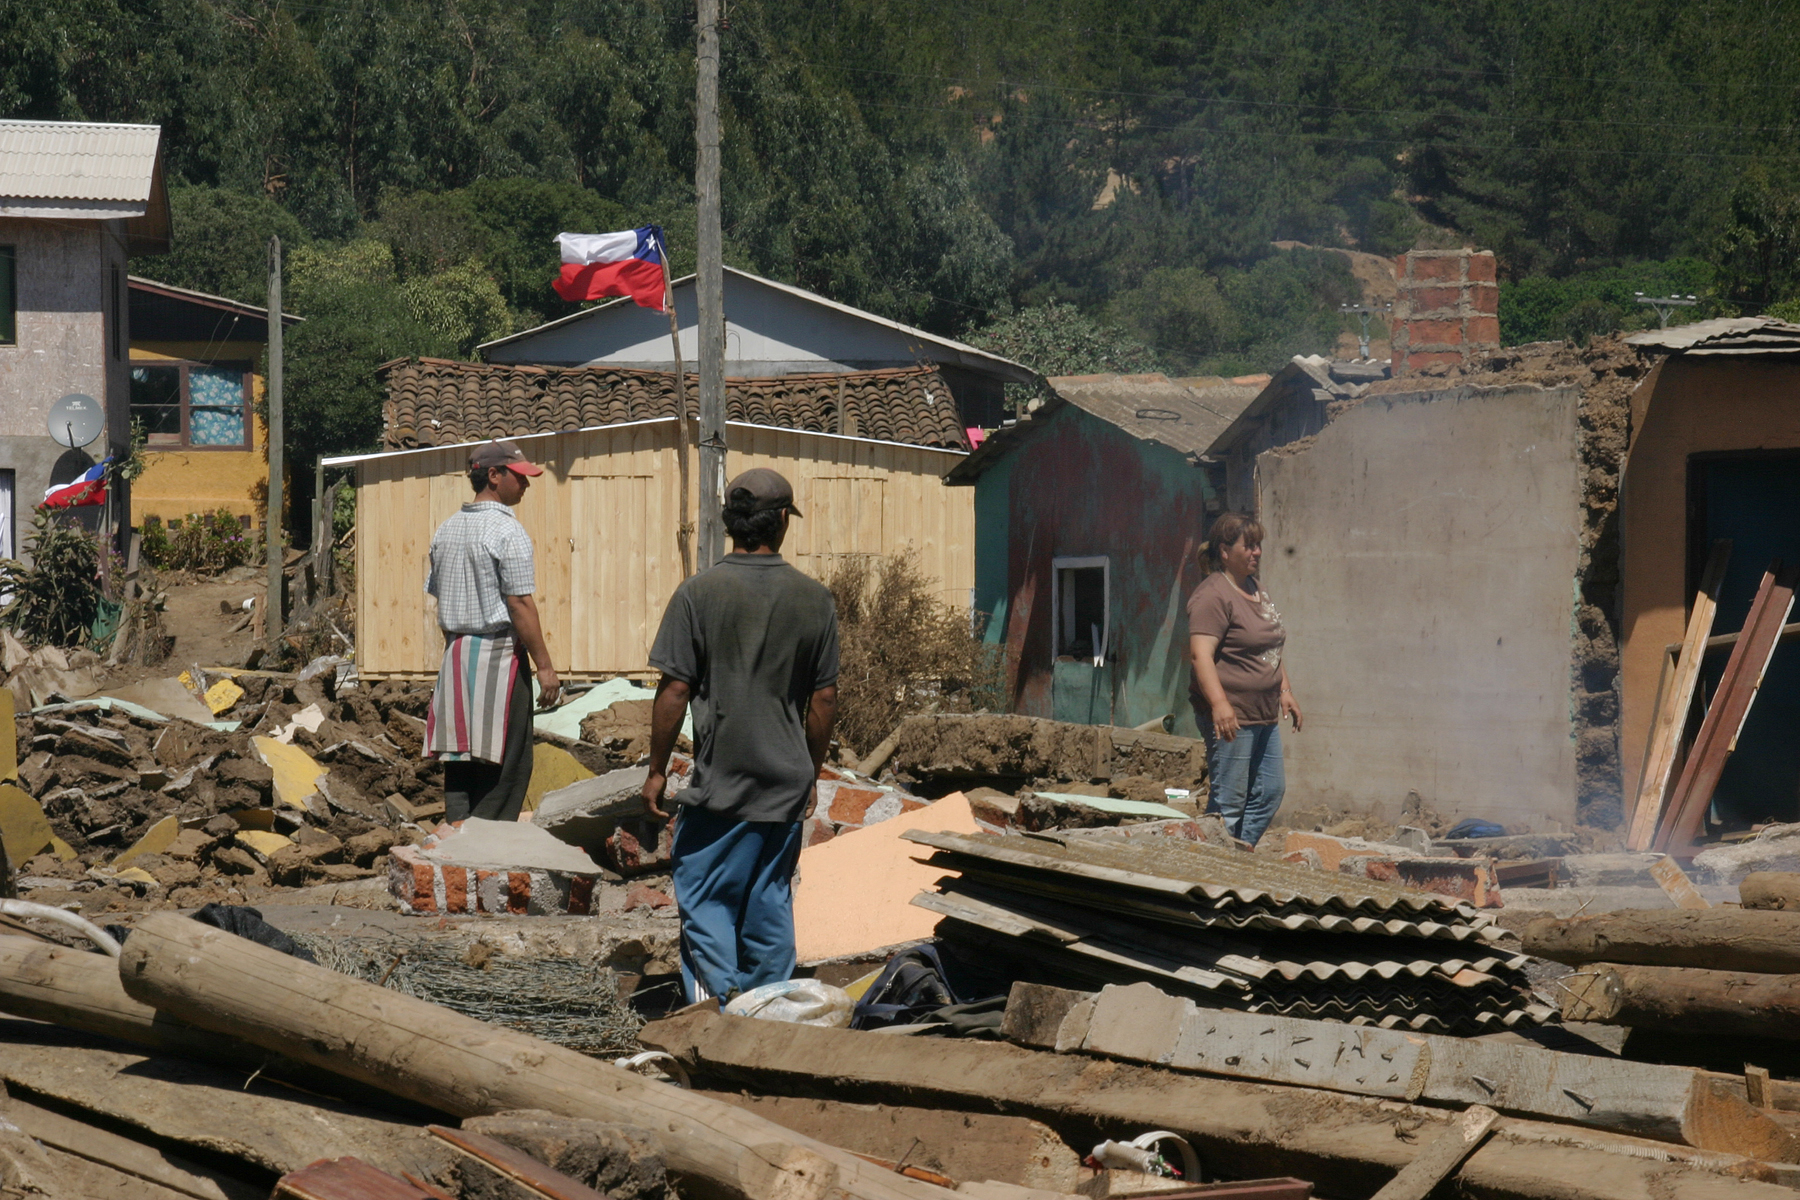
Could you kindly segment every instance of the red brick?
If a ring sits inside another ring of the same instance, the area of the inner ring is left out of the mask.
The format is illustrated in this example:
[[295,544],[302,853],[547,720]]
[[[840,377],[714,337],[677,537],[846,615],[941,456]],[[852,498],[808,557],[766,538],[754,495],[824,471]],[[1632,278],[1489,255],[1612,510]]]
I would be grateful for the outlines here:
[[1463,302],[1465,298],[1464,289],[1458,287],[1441,285],[1414,289],[1408,296],[1414,315],[1422,314],[1436,310],[1456,310]]
[[821,767],[818,777],[819,781],[834,781],[838,782],[850,780],[852,776],[827,765]]
[[1395,375],[1403,375],[1417,373],[1435,365],[1460,366],[1465,360],[1463,355],[1456,351],[1428,351],[1410,352],[1397,353],[1395,359]]
[[929,807],[929,803],[919,799],[903,796],[900,801],[900,812],[908,813]]
[[1464,277],[1463,255],[1451,254],[1440,257],[1432,255],[1428,252],[1416,252],[1405,256],[1409,259],[1410,273],[1402,273],[1401,280],[1424,281],[1436,281],[1441,280],[1460,283]]
[[1464,339],[1463,323],[1459,320],[1409,320],[1405,324],[1411,346],[1460,346]]
[[415,862],[410,871],[410,877],[412,885],[410,903],[416,913],[433,913],[437,911],[433,868],[428,864]]
[[1468,319],[1465,337],[1468,344],[1479,345],[1498,346],[1500,342],[1500,331],[1497,316],[1481,316]]
[[814,816],[807,819],[804,824],[803,835],[803,849],[832,840],[838,833],[837,828],[830,822],[820,817]]
[[849,787],[840,785],[832,797],[826,816],[835,823],[849,823],[860,824],[865,822],[870,807],[882,799],[887,793],[873,789]]
[[1466,278],[1472,282],[1494,283],[1497,279],[1497,261],[1492,251],[1483,251],[1469,255]]
[[1474,312],[1484,314],[1497,314],[1499,292],[1497,286],[1489,285],[1487,286],[1474,286],[1468,289],[1470,307]]
[[507,872],[506,902],[508,914],[523,915],[528,914],[531,897],[531,878],[529,872]]
[[571,876],[568,903],[568,912],[573,915],[586,915],[591,914],[592,894],[596,878],[585,876]]
[[469,893],[469,878],[467,868],[446,865],[441,868],[445,890],[445,911],[451,913],[459,913],[472,911]]
[[628,889],[623,906],[624,911],[632,911],[638,908],[658,909],[673,906],[676,901],[661,891],[642,884],[636,884]]
[[626,876],[642,874],[668,866],[672,853],[672,822],[660,822],[647,818],[622,821],[602,844],[601,856],[611,868]]

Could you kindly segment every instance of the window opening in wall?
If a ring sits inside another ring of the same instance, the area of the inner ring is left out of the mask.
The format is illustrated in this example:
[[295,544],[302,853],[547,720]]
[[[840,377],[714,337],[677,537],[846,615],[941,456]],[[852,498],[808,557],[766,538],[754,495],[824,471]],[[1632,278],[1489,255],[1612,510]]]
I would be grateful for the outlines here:
[[1097,667],[1105,662],[1109,647],[1110,565],[1107,556],[1061,557],[1053,559],[1052,613],[1054,634],[1054,658],[1058,661],[1069,660],[1090,662]]
[[16,249],[12,246],[0,246],[0,344],[16,344],[17,336],[16,268]]
[[249,444],[248,417],[248,370],[244,364],[132,363],[130,374],[131,420],[142,423],[149,448],[247,448]]

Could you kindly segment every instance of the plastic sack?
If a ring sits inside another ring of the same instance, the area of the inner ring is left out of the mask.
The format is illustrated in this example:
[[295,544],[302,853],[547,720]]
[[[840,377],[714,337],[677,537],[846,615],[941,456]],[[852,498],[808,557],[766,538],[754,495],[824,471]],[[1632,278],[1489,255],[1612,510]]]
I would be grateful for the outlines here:
[[726,1014],[832,1028],[848,1027],[855,1004],[843,989],[811,979],[794,979],[788,981],[764,985],[739,995],[723,1007]]

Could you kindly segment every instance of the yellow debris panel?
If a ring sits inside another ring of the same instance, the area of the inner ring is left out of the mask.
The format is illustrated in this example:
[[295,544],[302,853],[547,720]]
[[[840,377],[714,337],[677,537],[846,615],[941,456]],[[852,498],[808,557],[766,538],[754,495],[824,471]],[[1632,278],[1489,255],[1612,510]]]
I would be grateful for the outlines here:
[[253,810],[237,810],[228,814],[237,822],[240,828],[272,833],[274,826],[274,811],[270,809],[255,809]]
[[181,830],[180,819],[171,814],[153,824],[133,845],[113,860],[113,866],[119,869],[143,854],[161,854],[171,846]]
[[52,834],[49,850],[60,860],[65,862],[74,861],[78,855],[67,842]]
[[28,859],[51,846],[54,834],[41,806],[21,789],[13,784],[0,784],[0,843],[14,863],[21,865]]
[[248,848],[260,858],[266,859],[278,851],[293,844],[289,838],[281,834],[251,830],[240,830],[233,839]]
[[244,689],[230,679],[221,679],[210,687],[206,692],[203,699],[210,710],[215,716],[233,707],[245,694]]
[[273,789],[277,802],[294,808],[306,810],[306,800],[317,792],[317,782],[327,774],[327,769],[316,762],[301,748],[279,742],[268,736],[252,737],[252,743],[262,761],[271,768],[274,776]]
[[117,881],[121,881],[149,885],[154,885],[157,881],[150,873],[140,868],[133,867],[118,871],[113,878]]
[[542,798],[546,793],[595,776],[564,749],[553,745],[541,744],[533,747],[533,768],[523,806],[524,812],[535,812]]

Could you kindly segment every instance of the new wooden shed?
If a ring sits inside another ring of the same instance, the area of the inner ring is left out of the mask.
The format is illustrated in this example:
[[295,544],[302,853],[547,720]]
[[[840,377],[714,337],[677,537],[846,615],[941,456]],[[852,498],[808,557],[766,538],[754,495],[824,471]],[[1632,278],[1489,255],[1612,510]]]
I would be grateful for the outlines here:
[[[357,491],[357,658],[365,677],[435,674],[442,648],[433,601],[423,591],[433,530],[471,496],[466,473],[469,446],[492,437],[511,437],[544,470],[516,511],[536,546],[539,607],[557,670],[575,678],[647,672],[648,648],[666,602],[683,577],[679,546],[680,480],[673,375],[611,368],[556,368],[421,361],[388,364],[388,441],[408,448],[328,460],[326,466],[353,466]],[[948,603],[967,606],[974,580],[974,505],[971,490],[942,486],[941,477],[967,455],[967,441],[947,389],[933,368],[728,380],[728,474],[759,466],[777,469],[793,483],[803,518],[794,521],[783,556],[821,579],[841,556],[914,550]],[[689,376],[690,414],[698,383]]]

